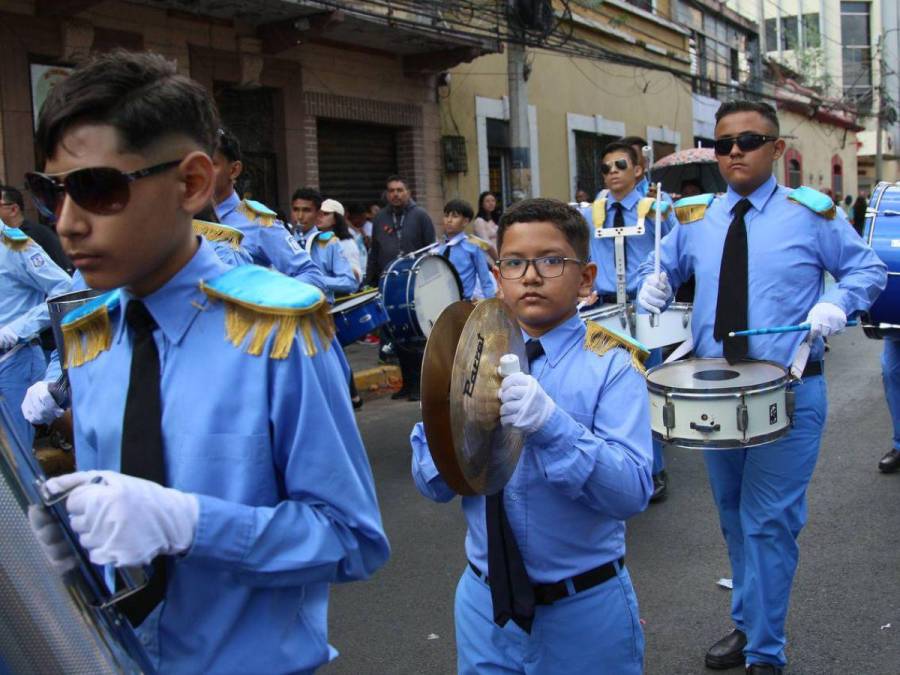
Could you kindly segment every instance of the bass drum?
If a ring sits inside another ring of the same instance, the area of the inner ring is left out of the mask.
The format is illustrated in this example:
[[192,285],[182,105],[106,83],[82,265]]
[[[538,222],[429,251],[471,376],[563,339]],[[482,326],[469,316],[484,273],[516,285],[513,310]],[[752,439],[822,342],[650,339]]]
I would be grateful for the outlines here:
[[384,306],[389,316],[388,328],[393,338],[399,342],[428,338],[434,325],[442,311],[451,304],[462,299],[462,285],[454,266],[443,257],[426,252],[418,255],[397,258],[388,267],[380,280],[380,290]]
[[876,186],[868,206],[863,237],[888,268],[887,286],[875,301],[869,311],[861,315],[861,322],[866,336],[875,339],[881,339],[886,337],[900,338],[900,184],[881,182]]

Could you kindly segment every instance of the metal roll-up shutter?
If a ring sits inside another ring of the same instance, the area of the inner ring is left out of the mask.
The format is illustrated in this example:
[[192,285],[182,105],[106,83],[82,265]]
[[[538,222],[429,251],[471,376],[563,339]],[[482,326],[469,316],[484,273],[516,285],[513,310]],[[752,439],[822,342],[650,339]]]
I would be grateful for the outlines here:
[[319,118],[317,122],[319,174],[320,192],[327,198],[333,198],[345,204],[356,202],[360,203],[379,198],[385,188],[385,179],[397,171],[396,128]]

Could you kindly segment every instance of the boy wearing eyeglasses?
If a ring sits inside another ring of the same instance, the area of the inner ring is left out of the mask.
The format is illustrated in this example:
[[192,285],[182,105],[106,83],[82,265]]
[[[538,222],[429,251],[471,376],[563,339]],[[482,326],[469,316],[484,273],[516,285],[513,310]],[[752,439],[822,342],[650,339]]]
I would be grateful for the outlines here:
[[[526,443],[507,486],[495,495],[460,498],[468,527],[465,545],[468,562],[456,590],[455,609],[458,674],[471,675],[496,672],[589,675],[600,673],[627,675],[642,673],[644,643],[635,594],[625,564],[625,520],[646,508],[652,488],[651,473],[652,456],[647,391],[636,354],[623,347],[627,343],[594,323],[585,325],[575,309],[580,295],[590,290],[597,266],[588,260],[588,230],[578,210],[554,199],[533,199],[517,203],[503,214],[498,227],[499,262],[494,272],[505,304],[516,317],[526,343],[529,375],[523,372],[505,376],[500,389],[500,422],[524,433]],[[448,503],[455,494],[435,468],[421,422],[412,431],[412,472],[417,488],[427,499]]]
[[[118,51],[93,58],[53,89],[41,111],[36,140],[46,159],[44,173],[29,177],[46,209],[55,213],[63,246],[91,288],[110,291],[64,317],[63,329],[73,401],[78,472],[47,481],[49,493],[65,493],[71,526],[94,564],[110,567],[152,565],[150,585],[118,605],[138,633],[157,672],[308,673],[337,655],[325,640],[329,584],[369,577],[388,557],[371,474],[346,391],[346,379],[331,338],[327,304],[321,290],[269,269],[249,264],[231,268],[219,260],[209,243],[193,235],[191,218],[212,199],[217,116],[210,94],[159,55]],[[42,542],[52,538],[46,519],[32,519]]]
[[460,199],[452,199],[445,205],[443,221],[444,239],[437,249],[438,254],[446,258],[454,267],[459,275],[463,288],[463,298],[469,300],[495,297],[494,281],[484,251],[465,234],[465,229],[474,216],[473,207],[467,202]]
[[[826,385],[823,375],[823,337],[842,331],[850,315],[867,309],[886,284],[886,267],[835,209],[830,197],[805,187],[792,190],[778,185],[772,172],[785,147],[775,110],[765,102],[735,101],[722,104],[717,113],[715,151],[728,188],[723,196],[704,195],[680,200],[674,204],[680,223],[662,243],[659,275],[653,274],[653,255],[642,264],[639,306],[650,312],[661,312],[672,299],[672,290],[693,274],[697,282],[692,316],[693,352],[699,358],[725,357],[732,365],[747,359],[770,359],[793,371],[796,378],[790,385],[796,402],[790,431],[777,441],[747,450],[709,450],[704,455],[732,567],[732,617],[735,628],[711,647],[706,655],[706,666],[722,670],[746,664],[748,674],[780,674],[785,665],[785,621],[793,578],[798,562],[798,536],[806,521],[806,491],[815,466],[827,412]],[[809,333],[797,332],[728,338],[730,331],[804,323],[810,323]],[[829,271],[839,282],[823,294],[823,272]]]

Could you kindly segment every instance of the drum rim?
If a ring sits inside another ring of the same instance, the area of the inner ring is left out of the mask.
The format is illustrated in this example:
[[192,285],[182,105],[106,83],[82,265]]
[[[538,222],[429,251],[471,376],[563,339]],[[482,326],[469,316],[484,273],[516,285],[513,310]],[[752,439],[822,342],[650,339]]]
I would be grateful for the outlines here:
[[[779,363],[769,360],[754,359],[744,362],[749,363],[757,363],[775,366],[784,373],[779,377],[754,385],[741,387],[737,386],[713,389],[676,387],[659,384],[650,380],[650,375],[667,367],[673,367],[677,364],[684,363],[684,361],[676,361],[669,363],[664,363],[649,369],[646,374],[646,382],[648,391],[662,395],[673,394],[692,394],[692,396],[681,396],[681,398],[712,398],[747,393],[761,393],[765,391],[777,389],[782,385],[787,385],[790,379],[790,372]],[[705,361],[727,361],[723,358],[717,357],[713,358],[697,358],[688,360]]]
[[736,439],[727,440],[723,439],[714,444],[675,436],[667,438],[655,430],[651,430],[654,439],[673,445],[687,449],[720,450],[746,449],[760,446],[775,442],[790,431],[791,425],[789,420],[784,426],[777,430],[760,436],[754,437],[751,441],[746,443]]
[[[373,302],[377,302],[380,297],[380,293],[376,290],[368,294],[363,294],[340,303],[335,303],[329,311],[330,314],[337,314],[346,311],[357,309]],[[356,303],[347,307],[343,306],[350,303]]]
[[[408,289],[412,278],[412,272],[420,267],[425,259],[430,258],[435,258],[440,259],[441,263],[450,271],[456,283],[459,296],[458,300],[463,300],[462,285],[461,280],[457,271],[452,263],[444,257],[430,251],[426,251],[421,255],[415,258],[410,270],[410,277],[407,282]],[[415,299],[415,293],[413,292],[408,311],[415,326],[418,330],[418,337],[427,339],[426,334],[418,319],[418,315],[415,310],[416,306]],[[407,296],[409,299],[409,292]]]

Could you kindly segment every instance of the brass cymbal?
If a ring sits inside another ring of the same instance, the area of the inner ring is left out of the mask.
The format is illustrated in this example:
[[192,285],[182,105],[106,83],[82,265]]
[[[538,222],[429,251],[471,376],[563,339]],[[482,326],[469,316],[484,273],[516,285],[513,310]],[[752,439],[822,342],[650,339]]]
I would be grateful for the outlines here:
[[479,302],[466,321],[456,349],[451,375],[450,402],[450,420],[457,463],[467,484],[478,494],[493,494],[503,488],[515,469],[524,443],[523,433],[500,425],[500,402],[498,396],[501,380],[498,370],[501,357],[506,354],[517,354],[522,372],[528,372],[528,365],[521,331],[514,317],[501,300],[492,299]]
[[466,481],[457,461],[450,421],[451,370],[459,339],[467,319],[474,309],[474,304],[466,301],[457,301],[446,307],[439,316],[433,327],[425,347],[421,377],[421,407],[425,433],[433,461],[440,474],[450,488],[461,495],[472,495],[477,494]]

